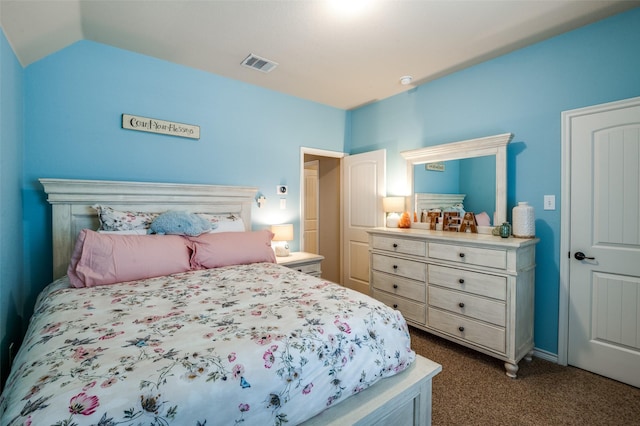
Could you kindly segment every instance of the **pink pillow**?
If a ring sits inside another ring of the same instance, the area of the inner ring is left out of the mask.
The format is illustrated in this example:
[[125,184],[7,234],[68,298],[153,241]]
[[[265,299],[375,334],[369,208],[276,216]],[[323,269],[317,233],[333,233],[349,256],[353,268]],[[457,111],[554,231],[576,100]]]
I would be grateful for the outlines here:
[[193,242],[191,264],[192,269],[207,269],[231,265],[263,262],[276,263],[275,253],[271,247],[272,234],[268,229],[263,231],[207,233],[194,237],[185,237]]
[[78,288],[102,285],[173,274],[190,270],[191,244],[189,240],[177,235],[132,235],[102,234],[85,228],[79,233],[67,272],[71,285]]
[[490,220],[489,216],[486,212],[482,212],[476,215],[476,222],[478,226],[490,226]]

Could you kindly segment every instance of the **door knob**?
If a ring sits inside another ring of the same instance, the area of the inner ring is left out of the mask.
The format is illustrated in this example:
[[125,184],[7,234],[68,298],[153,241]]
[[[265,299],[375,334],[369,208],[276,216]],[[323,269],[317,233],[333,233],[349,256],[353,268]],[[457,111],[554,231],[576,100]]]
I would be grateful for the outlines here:
[[596,258],[594,257],[590,257],[586,256],[583,252],[576,252],[574,255],[575,259],[579,260],[581,261],[586,259],[593,260]]

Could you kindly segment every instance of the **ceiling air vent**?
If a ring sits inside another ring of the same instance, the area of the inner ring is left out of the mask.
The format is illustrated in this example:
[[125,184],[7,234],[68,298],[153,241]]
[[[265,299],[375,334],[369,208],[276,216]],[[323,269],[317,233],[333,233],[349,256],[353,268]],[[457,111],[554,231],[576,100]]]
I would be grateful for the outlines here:
[[250,68],[266,73],[267,73],[274,69],[278,65],[277,63],[250,53],[250,55],[242,61],[241,65]]

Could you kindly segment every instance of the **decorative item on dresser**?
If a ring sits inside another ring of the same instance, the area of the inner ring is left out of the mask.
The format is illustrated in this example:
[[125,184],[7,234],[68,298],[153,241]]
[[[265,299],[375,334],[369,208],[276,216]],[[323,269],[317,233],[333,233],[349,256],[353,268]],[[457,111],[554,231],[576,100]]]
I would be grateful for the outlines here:
[[514,237],[521,238],[529,238],[535,236],[535,219],[534,208],[527,203],[529,202],[518,202],[518,205],[512,209],[512,216],[513,228],[512,230]]
[[538,239],[502,238],[484,234],[456,233],[415,229],[401,231],[389,228],[376,228],[369,231],[370,245],[370,290],[373,297],[399,310],[411,325],[505,361],[506,375],[516,378],[519,361],[524,358],[530,361],[534,345],[533,341],[535,248]]
[[291,252],[288,257],[277,257],[276,259],[277,263],[295,270],[317,277],[321,277],[321,263],[324,258],[324,256],[316,254],[304,252]]
[[391,197],[383,197],[383,209],[387,215],[386,220],[386,227],[398,227],[398,223],[400,219],[400,215],[405,211],[405,198],[398,196]]

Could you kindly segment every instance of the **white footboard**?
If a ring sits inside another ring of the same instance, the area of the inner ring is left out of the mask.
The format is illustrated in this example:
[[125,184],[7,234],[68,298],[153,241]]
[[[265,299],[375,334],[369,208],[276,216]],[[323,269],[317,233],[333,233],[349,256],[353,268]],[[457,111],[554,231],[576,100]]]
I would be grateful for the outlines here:
[[431,424],[432,378],[442,370],[441,365],[418,355],[413,365],[401,374],[381,380],[373,386],[303,423],[304,426],[317,425],[331,425],[336,426],[359,425],[363,426],[380,425],[391,425],[396,426],[415,425],[426,426]]

